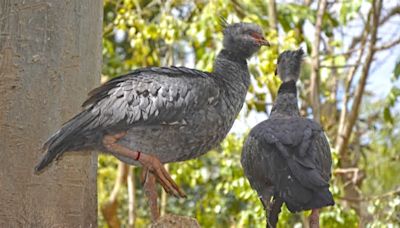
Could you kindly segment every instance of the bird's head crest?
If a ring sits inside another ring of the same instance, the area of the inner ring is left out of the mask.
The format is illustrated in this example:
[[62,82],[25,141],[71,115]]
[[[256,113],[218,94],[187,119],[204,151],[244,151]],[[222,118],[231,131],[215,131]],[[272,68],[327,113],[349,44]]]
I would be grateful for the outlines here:
[[281,53],[278,58],[277,63],[277,67],[274,74],[279,75],[279,76],[283,82],[286,82],[292,80],[297,81],[299,77],[301,68],[301,66],[305,53],[301,47],[297,50],[293,51],[288,50]]

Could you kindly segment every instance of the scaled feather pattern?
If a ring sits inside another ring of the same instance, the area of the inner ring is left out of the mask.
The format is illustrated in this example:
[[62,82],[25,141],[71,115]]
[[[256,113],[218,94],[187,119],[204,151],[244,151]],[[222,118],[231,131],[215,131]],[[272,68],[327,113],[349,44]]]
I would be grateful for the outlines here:
[[[182,161],[195,158],[207,152],[223,140],[231,128],[235,119],[243,105],[250,82],[250,78],[246,60],[259,50],[261,46],[268,43],[263,39],[261,28],[255,24],[247,23],[238,23],[227,26],[224,30],[224,48],[218,55],[214,63],[214,70],[210,73],[184,67],[155,67],[141,68],[119,77],[113,79],[90,92],[89,97],[83,104],[83,111],[71,119],[52,136],[48,139],[43,148],[46,154],[36,168],[38,172],[65,152],[86,149],[95,149],[112,154],[124,162],[134,165],[141,165],[138,161],[107,150],[102,143],[104,136],[124,132],[128,133],[118,143],[127,148],[157,157],[163,163]],[[253,36],[254,32],[259,36]]]

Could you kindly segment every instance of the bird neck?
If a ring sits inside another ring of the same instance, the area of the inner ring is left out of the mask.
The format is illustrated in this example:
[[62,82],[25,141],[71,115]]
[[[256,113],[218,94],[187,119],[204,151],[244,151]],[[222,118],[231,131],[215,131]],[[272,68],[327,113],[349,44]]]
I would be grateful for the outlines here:
[[290,81],[282,83],[278,91],[278,95],[271,111],[271,118],[275,117],[294,116],[300,116],[297,99],[297,93],[296,82],[293,80]]
[[227,50],[222,50],[218,55],[214,63],[214,69],[212,74],[215,80],[219,86],[221,90],[221,107],[226,107],[223,111],[231,115],[236,117],[239,112],[244,104],[246,95],[250,84],[250,76],[247,65],[246,59],[232,53]]
[[222,80],[224,82],[230,84],[235,84],[239,83],[246,86],[246,92],[250,82],[250,76],[247,65],[247,61],[245,57],[241,56],[237,53],[226,49],[223,49],[218,55],[215,60],[214,65],[213,73],[216,74],[217,78]]
[[217,59],[220,58],[229,60],[238,64],[245,65],[246,65],[247,68],[247,63],[246,58],[241,55],[240,54],[230,50],[226,49],[222,49],[219,54],[218,53]]

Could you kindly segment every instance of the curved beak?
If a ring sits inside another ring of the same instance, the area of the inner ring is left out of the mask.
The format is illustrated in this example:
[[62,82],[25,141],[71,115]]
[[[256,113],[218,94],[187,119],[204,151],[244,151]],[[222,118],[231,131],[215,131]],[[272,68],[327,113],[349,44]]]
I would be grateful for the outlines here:
[[254,31],[251,35],[258,44],[258,45],[263,46],[270,46],[270,43],[266,40],[262,34],[255,32]]
[[266,46],[270,47],[270,43],[263,37],[262,37],[258,39],[259,44],[262,46]]

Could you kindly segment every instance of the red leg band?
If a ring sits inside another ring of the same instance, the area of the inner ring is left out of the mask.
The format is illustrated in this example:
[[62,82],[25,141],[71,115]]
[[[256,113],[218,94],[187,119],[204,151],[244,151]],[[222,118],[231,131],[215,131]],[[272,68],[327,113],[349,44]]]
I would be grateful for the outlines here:
[[138,152],[136,159],[134,159],[138,161],[140,157],[141,153],[141,152],[138,151],[137,154]]

